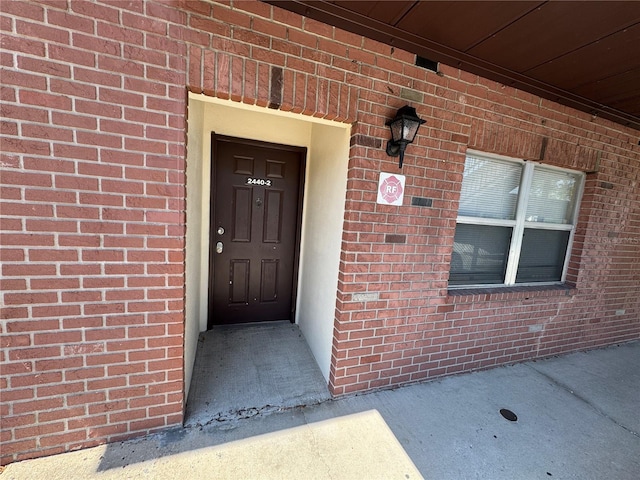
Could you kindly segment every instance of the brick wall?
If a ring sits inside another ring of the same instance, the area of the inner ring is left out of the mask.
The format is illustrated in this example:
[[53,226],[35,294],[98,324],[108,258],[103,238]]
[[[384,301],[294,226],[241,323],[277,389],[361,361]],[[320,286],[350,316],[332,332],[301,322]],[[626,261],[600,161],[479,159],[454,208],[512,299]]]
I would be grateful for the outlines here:
[[168,8],[134,2],[108,2],[101,6],[85,2],[24,2],[4,1],[0,3],[2,36],[2,257],[2,461],[53,453],[179,424],[182,418],[182,356],[184,260],[185,44],[167,36],[168,22],[162,17]]
[[[2,378],[2,462],[43,455],[138,435],[182,422],[184,254],[185,89],[241,102],[353,123],[330,385],[336,395],[406,383],[447,374],[640,338],[640,221],[638,132],[443,65],[439,74],[416,67],[411,54],[258,2],[53,1],[44,2],[1,1],[2,64]],[[569,273],[570,290],[447,293],[447,282],[465,149],[469,148],[589,171]],[[376,205],[377,174],[397,171],[397,160],[387,157],[383,148],[389,133],[383,123],[408,102],[427,123],[405,157],[406,195],[432,199],[431,207]]]

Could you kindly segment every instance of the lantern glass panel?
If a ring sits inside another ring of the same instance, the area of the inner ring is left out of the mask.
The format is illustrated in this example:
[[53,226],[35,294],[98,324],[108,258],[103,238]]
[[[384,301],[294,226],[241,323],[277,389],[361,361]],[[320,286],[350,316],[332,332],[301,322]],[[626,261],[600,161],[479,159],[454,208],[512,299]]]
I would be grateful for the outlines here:
[[403,122],[400,118],[400,120],[396,120],[391,123],[390,126],[393,142],[397,142],[403,139],[403,130],[404,130],[403,126]]
[[407,140],[409,143],[413,142],[417,133],[419,125],[419,122],[405,119],[404,124],[403,139]]

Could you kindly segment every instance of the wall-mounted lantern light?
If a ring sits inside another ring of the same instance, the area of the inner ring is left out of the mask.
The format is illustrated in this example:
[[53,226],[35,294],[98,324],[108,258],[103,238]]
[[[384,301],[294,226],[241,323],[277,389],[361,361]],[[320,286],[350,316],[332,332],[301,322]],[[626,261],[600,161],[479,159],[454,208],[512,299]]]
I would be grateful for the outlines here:
[[402,168],[403,164],[404,152],[407,145],[413,142],[420,126],[427,121],[418,118],[415,108],[406,105],[397,111],[395,118],[386,122],[385,125],[390,127],[392,139],[387,142],[386,153],[391,157],[399,156],[399,168]]

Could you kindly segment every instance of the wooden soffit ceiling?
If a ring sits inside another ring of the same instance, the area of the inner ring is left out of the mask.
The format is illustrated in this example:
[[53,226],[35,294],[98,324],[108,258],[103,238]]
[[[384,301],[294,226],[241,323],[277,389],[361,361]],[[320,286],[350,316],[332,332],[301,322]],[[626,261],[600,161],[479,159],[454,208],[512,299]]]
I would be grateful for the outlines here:
[[272,4],[296,13],[411,52],[435,62],[441,62],[589,113],[640,130],[640,1],[328,1],[269,1]]

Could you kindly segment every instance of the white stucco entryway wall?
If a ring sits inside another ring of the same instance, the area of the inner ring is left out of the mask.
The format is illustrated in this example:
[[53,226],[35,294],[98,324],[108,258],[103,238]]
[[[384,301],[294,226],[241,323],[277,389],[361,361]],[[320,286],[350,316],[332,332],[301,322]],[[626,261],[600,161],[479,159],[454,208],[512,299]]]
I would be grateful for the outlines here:
[[189,93],[186,185],[187,193],[186,264],[186,314],[184,364],[185,372],[185,398],[188,393],[197,346],[198,334],[207,329],[209,270],[209,248],[211,133],[307,148],[307,157],[302,220],[302,229],[296,315],[295,320],[303,333],[325,378],[329,378],[339,262],[343,227],[351,125]]

